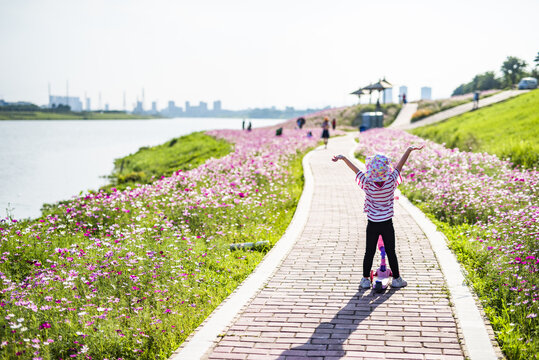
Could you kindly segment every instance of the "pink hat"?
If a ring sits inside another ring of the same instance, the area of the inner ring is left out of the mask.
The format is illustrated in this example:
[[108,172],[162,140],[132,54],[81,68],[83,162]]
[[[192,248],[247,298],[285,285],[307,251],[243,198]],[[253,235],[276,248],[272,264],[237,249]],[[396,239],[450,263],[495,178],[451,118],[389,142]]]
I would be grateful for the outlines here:
[[368,180],[376,182],[382,182],[388,180],[391,172],[392,171],[390,165],[390,159],[384,155],[380,154],[375,155],[367,158],[367,176]]

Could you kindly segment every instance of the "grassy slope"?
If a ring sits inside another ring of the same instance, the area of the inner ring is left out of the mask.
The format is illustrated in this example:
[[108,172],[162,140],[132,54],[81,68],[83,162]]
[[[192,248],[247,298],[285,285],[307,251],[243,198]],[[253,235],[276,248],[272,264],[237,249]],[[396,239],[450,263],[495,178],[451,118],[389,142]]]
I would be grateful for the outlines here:
[[[302,153],[298,153],[287,165],[291,179],[282,187],[270,185],[267,181],[259,184],[262,192],[291,195],[287,201],[275,201],[263,206],[245,207],[223,207],[190,210],[189,225],[193,236],[189,243],[176,241],[176,234],[170,234],[162,228],[158,243],[151,235],[147,235],[148,245],[156,252],[161,250],[176,258],[188,257],[199,258],[199,254],[208,252],[204,263],[197,261],[183,263],[185,273],[199,274],[183,279],[176,285],[165,279],[168,288],[173,296],[165,299],[171,303],[166,305],[174,310],[170,317],[160,314],[163,330],[176,327],[177,331],[155,331],[156,325],[149,319],[148,310],[159,306],[163,296],[154,294],[146,300],[147,312],[130,313],[134,323],[150,336],[140,345],[145,351],[144,355],[131,352],[133,344],[114,337],[120,321],[99,324],[99,328],[111,336],[99,336],[100,340],[84,339],[90,346],[91,350],[128,359],[141,358],[168,358],[171,351],[177,348],[185,339],[238,284],[245,279],[262,259],[268,249],[260,251],[242,250],[231,253],[228,249],[228,243],[252,241],[256,239],[267,240],[273,245],[283,234],[291,220],[303,188]],[[135,169],[139,166],[154,168],[153,175],[160,176],[169,172],[170,162],[162,161],[171,155],[184,169],[192,168],[210,157],[224,156],[227,152],[220,143],[219,152],[211,150],[211,141],[217,141],[199,132],[179,138],[171,147],[172,141],[149,149],[143,149],[125,158],[130,160],[130,168]],[[34,244],[22,257],[47,262],[47,252],[40,248],[55,247],[70,247],[73,242],[84,248],[89,241],[86,237],[62,236],[46,242],[36,242],[31,239],[20,239]],[[10,270],[1,269],[15,278],[15,272],[22,273],[17,279],[25,278],[27,272],[12,265],[22,264],[26,269],[31,267],[27,261],[11,261]],[[43,358],[57,358],[58,352],[64,347],[56,340],[54,349],[48,345]],[[204,235],[199,239],[195,235],[215,232],[213,228],[221,230],[224,234],[208,243]],[[123,321],[121,327],[127,338],[139,335],[140,329],[133,330]],[[49,337],[67,336],[63,328],[54,326],[49,329]],[[63,208],[51,206],[46,212],[62,218],[66,216]],[[64,291],[67,297],[72,291],[59,283],[55,296]],[[111,221],[118,223],[124,221],[131,224],[132,219],[127,215]],[[108,277],[102,281],[118,285],[118,276]],[[179,214],[168,213],[158,215],[173,219],[180,219]],[[147,229],[155,229],[155,219],[148,217]],[[196,155],[191,153],[193,147],[204,147],[210,146]],[[192,141],[194,146],[175,147]],[[126,274],[128,269],[118,267],[115,269]],[[90,259],[98,256],[87,249]],[[117,297],[117,290],[110,288],[110,293]],[[183,212],[184,207],[177,207],[174,211]],[[40,322],[55,320],[49,316]],[[8,355],[0,350],[0,359]],[[172,245],[182,248],[170,251]],[[103,288],[113,286],[102,283]],[[233,226],[229,228],[224,218]],[[225,143],[230,151],[233,147]],[[197,306],[186,306],[189,302]],[[10,246],[7,241],[1,245]],[[65,339],[72,343],[75,339]],[[197,281],[206,278],[210,281]]]
[[146,147],[141,148],[134,154],[115,160],[115,168],[112,175],[113,182],[116,187],[123,188],[134,183],[148,183],[152,181],[152,177],[168,176],[179,169],[186,170],[194,168],[200,165],[210,158],[213,157],[219,158],[229,153],[232,149],[232,145],[224,141],[214,138],[199,132],[173,139],[164,144],[150,148]]
[[501,158],[510,158],[515,164],[527,167],[539,166],[539,114],[539,90],[535,90],[498,104],[460,115],[441,123],[419,128],[411,131],[416,135],[441,143],[446,143],[446,147],[457,147],[463,151],[486,152],[497,155]]
[[120,113],[101,113],[89,112],[73,113],[75,112],[67,113],[53,113],[36,111],[36,112],[19,111],[1,112],[0,110],[0,120],[100,120],[123,119],[146,119],[155,118],[151,116],[136,115]]
[[[503,158],[511,158],[514,163],[529,167],[538,166],[539,147],[536,139],[539,134],[539,89],[531,92],[489,107],[455,117],[445,122],[416,129],[412,133],[441,143],[445,142],[447,147],[458,147],[463,150],[482,151],[496,154]],[[491,260],[478,243],[469,241],[469,239],[484,235],[480,229],[470,224],[453,225],[435,218],[433,214],[428,214],[428,209],[420,204],[420,208],[425,211],[447,237],[449,246],[455,253],[459,261],[466,270],[468,278],[482,302],[486,313],[496,333],[496,337],[507,359],[537,359],[539,355],[538,342],[529,340],[538,338],[529,332],[538,332],[532,323],[533,319],[526,318],[513,299],[515,295],[502,291],[498,274],[499,269],[490,265]],[[401,189],[405,195],[412,199],[414,195],[405,189]]]

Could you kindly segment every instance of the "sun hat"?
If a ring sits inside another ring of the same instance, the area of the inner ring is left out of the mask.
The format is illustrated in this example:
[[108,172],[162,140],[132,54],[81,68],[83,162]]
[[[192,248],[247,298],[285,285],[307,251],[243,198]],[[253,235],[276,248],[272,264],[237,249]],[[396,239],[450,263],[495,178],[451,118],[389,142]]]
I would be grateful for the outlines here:
[[367,176],[368,180],[376,182],[382,182],[388,180],[391,172],[392,171],[390,165],[390,159],[386,156],[381,154],[377,154],[367,158]]

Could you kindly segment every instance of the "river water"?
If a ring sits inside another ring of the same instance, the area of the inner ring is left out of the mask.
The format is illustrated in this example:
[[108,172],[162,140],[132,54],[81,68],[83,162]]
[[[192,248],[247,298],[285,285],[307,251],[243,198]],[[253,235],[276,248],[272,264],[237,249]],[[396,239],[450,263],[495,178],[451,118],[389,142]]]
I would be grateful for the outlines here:
[[[40,217],[42,204],[65,200],[91,189],[95,190],[108,182],[105,176],[112,172],[114,159],[136,152],[140,147],[158,145],[176,137],[198,131],[214,129],[241,129],[243,119],[204,118],[178,118],[174,119],[129,120],[102,120],[0,121],[0,218],[11,216],[18,219]],[[254,128],[278,124],[283,119],[250,119]]]

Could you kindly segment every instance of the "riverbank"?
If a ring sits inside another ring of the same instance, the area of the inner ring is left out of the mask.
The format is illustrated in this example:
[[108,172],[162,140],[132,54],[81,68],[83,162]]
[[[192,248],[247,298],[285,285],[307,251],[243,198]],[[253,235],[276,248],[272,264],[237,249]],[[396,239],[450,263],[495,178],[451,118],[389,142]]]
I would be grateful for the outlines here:
[[122,191],[111,189],[88,194],[47,209],[41,218],[28,221],[0,220],[0,253],[11,254],[0,261],[0,271],[4,277],[2,307],[11,316],[0,319],[0,335],[6,344],[0,350],[0,358],[11,358],[17,354],[36,353],[31,343],[23,342],[23,338],[31,338],[49,345],[40,349],[36,355],[46,359],[86,356],[96,358],[165,359],[256,266],[269,248],[231,251],[230,244],[266,240],[271,246],[282,236],[292,217],[303,185],[301,162],[303,155],[319,141],[320,129],[313,130],[315,137],[306,137],[306,131],[287,131],[277,138],[275,129],[216,130],[207,133],[219,139],[235,143],[234,151],[221,158],[209,160],[191,171],[178,171],[147,185],[129,187]]
[[[0,166],[2,170],[0,178],[0,218],[5,217],[7,212],[16,219],[40,217],[43,203],[55,203],[91,189],[96,190],[109,183],[109,176],[113,170],[114,160],[136,152],[143,147],[150,147],[169,142],[174,138],[195,132],[219,129],[241,129],[242,119],[175,118],[171,119],[133,120],[56,120],[0,121]],[[252,120],[253,129],[282,123],[279,119]]]
[[157,116],[145,115],[129,114],[121,112],[75,112],[57,113],[41,111],[0,111],[0,120],[120,120],[124,119],[128,120],[141,119],[150,119],[163,118]]

